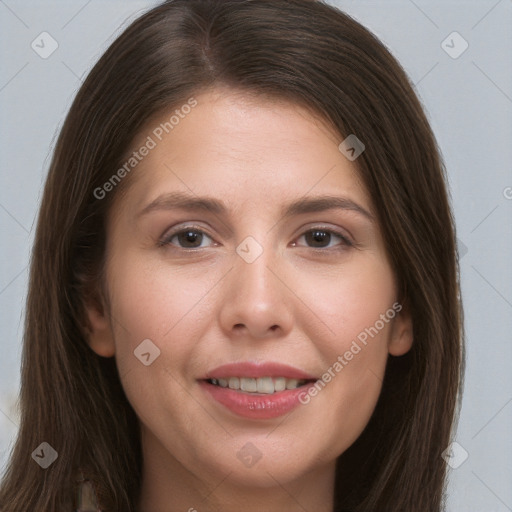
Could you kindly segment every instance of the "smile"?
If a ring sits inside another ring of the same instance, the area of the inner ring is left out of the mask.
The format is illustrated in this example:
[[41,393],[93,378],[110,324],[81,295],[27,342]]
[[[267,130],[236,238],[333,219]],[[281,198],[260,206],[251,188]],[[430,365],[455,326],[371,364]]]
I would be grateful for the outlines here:
[[247,393],[272,394],[287,390],[293,390],[311,381],[304,379],[291,379],[284,377],[279,377],[275,378],[269,377],[254,378],[246,377],[225,377],[227,378],[211,379],[207,380],[212,384],[217,386]]
[[267,420],[279,417],[289,413],[294,409],[301,405],[299,396],[307,391],[307,387],[318,381],[316,377],[296,367],[274,362],[257,363],[248,361],[244,362],[225,364],[210,371],[199,380],[199,384],[208,397],[221,407],[220,411],[229,411],[237,416],[254,420]]

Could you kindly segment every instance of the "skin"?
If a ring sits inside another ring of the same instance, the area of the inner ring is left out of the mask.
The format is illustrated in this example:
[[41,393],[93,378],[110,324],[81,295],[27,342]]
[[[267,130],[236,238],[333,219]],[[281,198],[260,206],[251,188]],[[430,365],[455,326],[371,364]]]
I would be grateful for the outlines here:
[[[388,354],[398,356],[408,352],[412,343],[412,322],[403,309],[306,405],[301,405],[286,416],[270,420],[251,420],[238,417],[205,394],[197,382],[209,371],[225,363],[247,361],[285,363],[319,377],[348,349],[361,331],[372,326],[399,298],[371,200],[357,176],[356,162],[350,162],[337,148],[342,139],[319,119],[296,105],[220,88],[197,95],[197,105],[132,171],[126,193],[118,197],[109,219],[107,233],[106,288],[108,295],[101,306],[88,306],[91,348],[103,357],[115,356],[125,392],[141,422],[144,461],[140,511],[166,511],[331,511],[336,458],[356,440],[369,420],[378,399]],[[216,215],[210,211],[158,208],[139,215],[155,198],[174,191],[223,200],[228,213]],[[374,216],[373,220],[352,209],[332,209],[283,217],[280,210],[290,201],[332,194],[349,199]],[[145,366],[132,354],[142,340],[149,338],[162,351],[150,366]],[[235,250],[247,236],[252,236],[264,251],[253,263],[247,263]],[[236,454],[249,441],[262,455],[253,467],[245,467]],[[137,149],[156,126],[171,116],[164,111],[144,126],[132,147]],[[185,249],[186,237],[170,236],[191,224],[202,230],[193,249]],[[315,226],[329,231],[318,245],[305,235]],[[334,234],[338,231],[355,245],[347,245]]]

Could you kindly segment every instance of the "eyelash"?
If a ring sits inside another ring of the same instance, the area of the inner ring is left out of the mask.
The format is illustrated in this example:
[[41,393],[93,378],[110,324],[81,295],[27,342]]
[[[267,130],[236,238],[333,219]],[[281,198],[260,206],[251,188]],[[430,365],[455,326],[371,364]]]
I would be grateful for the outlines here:
[[[329,251],[335,251],[346,250],[346,248],[355,246],[356,244],[352,242],[344,235],[338,231],[321,226],[316,226],[309,229],[302,233],[299,238],[316,231],[333,235],[341,240],[341,243],[333,248],[325,247],[308,247],[311,249],[322,252]],[[191,251],[196,251],[204,248],[200,247],[196,247],[188,248],[176,246],[170,242],[171,240],[178,235],[183,233],[190,232],[199,233],[204,235],[213,240],[200,226],[190,225],[181,228],[164,236],[157,244],[161,247],[173,246],[176,250]]]

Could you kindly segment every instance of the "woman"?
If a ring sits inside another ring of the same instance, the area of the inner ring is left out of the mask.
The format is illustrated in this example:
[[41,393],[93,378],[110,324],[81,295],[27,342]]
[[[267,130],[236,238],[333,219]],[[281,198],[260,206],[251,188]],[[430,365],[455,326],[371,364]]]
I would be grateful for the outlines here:
[[440,155],[424,113],[402,68],[375,37],[344,13],[312,0],[173,0],[159,5],[134,22],[110,47],[91,72],[76,97],[59,138],[45,188],[33,254],[23,353],[20,432],[0,491],[1,511],[36,510],[168,511],[191,510],[441,511],[446,471],[441,455],[451,440],[462,375],[462,320],[453,222]]

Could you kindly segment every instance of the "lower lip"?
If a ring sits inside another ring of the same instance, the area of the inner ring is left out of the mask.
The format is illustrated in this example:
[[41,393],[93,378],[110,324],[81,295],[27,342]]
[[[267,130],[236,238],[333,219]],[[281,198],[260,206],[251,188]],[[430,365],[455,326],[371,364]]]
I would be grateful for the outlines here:
[[224,388],[205,381],[200,381],[201,387],[213,397],[218,402],[234,413],[244,418],[257,419],[270,419],[279,417],[287,414],[300,405],[299,396],[303,393],[307,393],[308,386],[304,386],[291,390],[286,390],[271,394],[251,394],[233,390],[229,388]]

